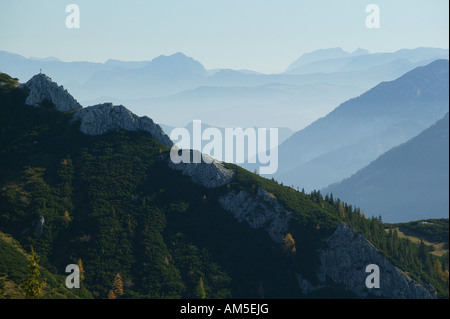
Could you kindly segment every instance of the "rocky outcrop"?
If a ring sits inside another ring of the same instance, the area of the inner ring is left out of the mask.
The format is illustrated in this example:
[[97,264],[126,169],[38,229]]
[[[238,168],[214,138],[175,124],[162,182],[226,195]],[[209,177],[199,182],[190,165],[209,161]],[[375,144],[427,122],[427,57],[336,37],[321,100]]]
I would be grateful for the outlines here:
[[74,111],[73,121],[80,121],[80,131],[88,135],[100,135],[109,131],[122,129],[130,131],[138,131],[140,130],[149,132],[155,139],[164,144],[171,147],[173,143],[167,135],[163,131],[161,127],[153,122],[153,120],[145,116],[140,118],[121,105],[116,106],[111,103],[105,103],[84,108],[61,86],[59,86],[49,77],[41,73],[34,76],[27,82],[19,87],[28,90],[28,96],[25,103],[32,106],[39,106],[45,99],[54,104],[57,110],[63,112]]
[[80,120],[80,131],[87,135],[100,135],[110,131],[123,129],[129,131],[137,131],[141,130],[149,132],[156,140],[168,146],[172,146],[174,144],[163,131],[161,127],[153,122],[153,120],[145,116],[143,117],[138,117],[122,105],[114,105],[111,103],[104,103],[98,105],[90,106],[77,111],[73,117],[74,121]]
[[[197,151],[183,150],[189,152],[190,163],[185,163],[181,162],[176,164],[170,159],[167,161],[170,168],[181,171],[183,175],[190,176],[193,182],[207,188],[215,188],[226,184],[230,182],[234,175],[232,170],[225,168],[223,163],[213,159],[207,155]],[[193,159],[194,153],[198,153],[196,156],[200,155],[199,158],[207,158],[206,162],[202,159],[200,163],[194,163]]]
[[[373,297],[400,299],[410,298],[415,299],[425,299],[436,298],[433,287],[417,283],[386,259],[364,236],[342,223],[337,228],[333,234],[325,241],[327,247],[319,251],[321,266],[317,274],[318,278],[321,283],[325,283],[327,277],[337,284],[341,284],[360,298]],[[370,273],[366,273],[366,267],[371,264],[378,265],[380,272],[380,288],[372,288],[370,289],[366,287],[366,279]],[[300,283],[306,289],[313,291],[314,287],[304,283],[304,278]]]
[[28,89],[29,93],[25,103],[32,106],[39,106],[45,99],[53,103],[58,111],[64,112],[71,111],[78,109],[82,107],[62,86],[58,86],[55,82],[52,82],[52,79],[44,74],[40,73],[32,77],[29,81],[19,87]]
[[239,222],[247,222],[251,228],[256,229],[265,228],[267,232],[274,242],[281,243],[286,235],[288,228],[288,223],[291,217],[290,211],[288,213],[274,196],[259,186],[256,196],[252,196],[246,191],[235,192],[233,191],[219,198],[220,205],[226,210],[232,213]]
[[[299,273],[295,274],[299,287],[305,295],[329,286],[329,280],[345,288],[359,298],[373,297],[399,299],[411,298],[416,299],[427,299],[436,298],[433,287],[429,285],[422,285],[414,281],[406,274],[396,267],[379,252],[366,238],[346,225],[342,223],[336,229],[332,235],[325,240],[325,247],[317,252],[322,263],[316,273],[318,284],[313,284]],[[231,192],[219,198],[219,202],[224,209],[232,213],[239,222],[246,222],[253,229],[265,229],[274,242],[281,243],[288,231],[288,225],[291,215],[274,196],[260,187],[255,195],[250,195],[248,191]],[[371,273],[366,271],[366,267],[372,264],[378,265],[380,272],[380,288],[367,288],[366,279]]]
[[44,227],[45,221],[45,220],[43,216],[40,216],[38,220],[36,222],[35,233],[40,237],[42,235]]

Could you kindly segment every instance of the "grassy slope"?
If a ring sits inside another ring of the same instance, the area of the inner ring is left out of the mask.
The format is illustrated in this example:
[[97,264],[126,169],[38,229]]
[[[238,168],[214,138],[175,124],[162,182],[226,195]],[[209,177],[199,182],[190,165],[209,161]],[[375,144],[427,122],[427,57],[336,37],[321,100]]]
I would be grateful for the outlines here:
[[427,246],[431,247],[432,252],[431,253],[437,256],[441,256],[449,252],[449,240],[448,236],[449,232],[449,219],[426,219],[428,220],[423,220],[406,223],[388,224],[386,225],[387,229],[392,228],[396,228],[400,237],[407,238],[413,242],[418,243],[422,240]]

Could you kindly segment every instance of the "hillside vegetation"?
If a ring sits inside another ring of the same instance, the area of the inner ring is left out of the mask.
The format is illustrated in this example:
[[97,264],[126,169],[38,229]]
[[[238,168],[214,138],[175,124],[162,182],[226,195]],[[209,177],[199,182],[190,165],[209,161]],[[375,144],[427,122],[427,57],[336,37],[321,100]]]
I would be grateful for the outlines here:
[[[192,183],[191,178],[167,167],[169,148],[158,142],[145,132],[112,132],[99,136],[86,136],[79,132],[76,124],[70,124],[71,114],[56,112],[52,103],[44,103],[38,108],[24,105],[25,91],[16,88],[17,82],[9,78],[9,84],[3,84],[0,98],[0,231],[10,234],[28,254],[32,246],[41,257],[40,265],[49,272],[43,272],[50,283],[53,273],[58,283],[64,284],[64,270],[67,265],[81,262],[84,270],[83,287],[95,298],[297,298],[308,297],[301,293],[293,274],[299,272],[314,283],[314,273],[320,262],[315,251],[323,245],[321,240],[329,236],[340,222],[345,222],[362,233],[399,268],[407,271],[415,279],[433,284],[440,297],[447,297],[448,259],[436,257],[410,241],[384,231],[383,223],[374,218],[368,218],[358,209],[317,192],[306,194],[249,172],[234,165],[226,165],[235,171],[235,176],[229,184],[213,189],[207,189]],[[218,203],[218,198],[231,190],[244,190],[255,194],[260,186],[272,195],[293,215],[288,226],[290,237],[282,244],[277,244],[262,230],[253,230],[245,223],[240,223]],[[21,279],[13,271],[24,273],[26,268],[25,257],[1,240],[0,247],[8,259],[18,263],[14,270],[5,267],[0,278],[17,278],[16,285]],[[332,286],[317,292],[312,296],[324,298],[348,296],[344,289]]]
[[418,243],[422,241],[430,248],[432,254],[439,256],[441,256],[449,253],[449,219],[428,219],[426,220],[415,221],[407,223],[386,224],[386,230],[395,229],[398,231],[400,237],[404,237],[408,238],[412,241]]

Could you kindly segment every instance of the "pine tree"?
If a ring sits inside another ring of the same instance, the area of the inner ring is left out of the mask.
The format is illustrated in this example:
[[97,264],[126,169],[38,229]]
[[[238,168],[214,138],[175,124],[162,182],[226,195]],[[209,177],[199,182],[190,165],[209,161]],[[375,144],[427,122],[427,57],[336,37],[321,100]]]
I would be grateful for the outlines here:
[[197,287],[196,285],[195,294],[196,298],[201,299],[206,299],[206,292],[204,287],[204,283],[202,278],[200,278]]
[[345,211],[344,204],[341,202],[339,205],[339,210],[340,216],[343,220],[346,216],[346,212]]
[[285,237],[283,241],[283,248],[285,252],[291,254],[296,252],[295,241],[293,237],[289,232]]
[[398,231],[396,227],[393,231],[393,242],[392,247],[393,245],[393,251],[394,255],[399,256],[399,242]]
[[118,272],[114,280],[112,290],[114,294],[117,298],[119,298],[124,294],[123,289],[123,281],[121,276]]
[[27,277],[23,282],[25,293],[25,298],[30,299],[39,299],[43,294],[43,288],[47,279],[39,280],[40,274],[40,265],[39,267],[40,258],[34,251],[33,247],[31,247],[31,254],[28,259],[30,264],[28,266],[28,273]]
[[72,220],[72,218],[67,210],[64,212],[64,220],[68,223],[70,223]]
[[439,260],[435,260],[434,264],[433,265],[433,271],[437,278],[441,278],[443,277],[442,266],[441,262]]
[[108,294],[108,299],[117,299],[117,297],[114,293],[112,289],[111,289]]
[[443,273],[444,280],[446,281],[448,287],[449,283],[449,270],[446,269]]
[[423,263],[425,263],[427,255],[427,250],[424,243],[422,239],[421,239],[419,247],[418,254],[419,260]]

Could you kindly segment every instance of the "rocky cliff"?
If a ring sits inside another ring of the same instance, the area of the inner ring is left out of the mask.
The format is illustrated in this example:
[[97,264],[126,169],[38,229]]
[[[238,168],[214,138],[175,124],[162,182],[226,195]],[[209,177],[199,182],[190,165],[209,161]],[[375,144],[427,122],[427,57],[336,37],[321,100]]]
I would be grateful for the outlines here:
[[61,86],[59,86],[54,82],[52,82],[52,79],[44,74],[40,73],[32,77],[29,81],[19,87],[28,89],[29,93],[25,103],[32,106],[39,106],[45,99],[51,102],[55,105],[57,110],[62,112],[71,111],[78,109],[83,107]]
[[129,131],[136,131],[141,130],[149,132],[154,138],[165,145],[172,146],[173,144],[169,137],[164,133],[160,126],[154,123],[153,120],[145,116],[143,117],[138,117],[122,105],[114,105],[111,103],[105,103],[97,105],[91,106],[79,110],[74,113],[73,120],[75,121],[80,120],[80,131],[88,135],[100,135],[112,130],[118,130],[123,129]]
[[272,194],[269,193],[260,187],[257,192],[257,194],[252,196],[249,192],[245,191],[235,192],[231,192],[219,198],[219,202],[224,209],[232,213],[239,222],[246,222],[253,229],[265,228],[265,229],[273,241],[277,243],[281,243],[286,235],[288,228],[288,223],[291,217],[291,216]]
[[[336,229],[331,236],[324,240],[324,248],[317,252],[320,259],[321,264],[316,273],[318,284],[314,285],[300,274],[295,274],[300,288],[304,294],[329,287],[330,281],[342,286],[359,298],[373,297],[378,298],[405,299],[435,299],[436,295],[431,285],[422,285],[414,281],[406,274],[396,267],[377,250],[365,237],[342,222]],[[274,242],[281,244],[288,231],[288,225],[291,215],[274,196],[260,187],[255,196],[246,191],[231,192],[219,198],[219,202],[224,209],[232,213],[239,222],[246,222],[253,229],[265,229]],[[366,279],[372,272],[366,272],[366,267],[372,264],[378,265],[380,273],[380,288],[370,288],[366,287]]]
[[52,102],[58,111],[63,112],[74,111],[73,120],[75,121],[80,120],[80,131],[88,135],[100,135],[112,130],[117,130],[122,129],[130,131],[137,131],[142,130],[148,132],[158,141],[168,146],[172,146],[173,144],[169,137],[163,131],[160,126],[154,123],[153,120],[147,117],[138,117],[122,105],[116,106],[111,103],[106,103],[83,108],[62,86],[58,86],[52,79],[44,74],[41,73],[34,76],[27,82],[19,87],[28,90],[28,96],[25,103],[32,106],[38,106],[45,100]]
[[[321,283],[316,287],[299,275],[297,275],[300,286],[305,294],[326,286],[327,277],[337,284],[345,286],[347,290],[353,293],[360,298],[374,297],[398,299],[431,299],[436,298],[433,287],[429,285],[421,285],[414,281],[406,274],[391,263],[362,235],[346,225],[341,223],[330,237],[325,240],[326,247],[318,252],[321,260],[321,265],[317,272],[317,277]],[[371,264],[376,264],[379,268],[380,288],[366,288],[366,279],[371,273],[366,271],[366,267]]]
[[[199,163],[194,163],[192,160],[191,163],[183,163],[183,162],[176,164],[169,159],[168,162],[169,167],[173,169],[182,171],[182,174],[185,175],[190,176],[193,182],[199,185],[201,185],[207,188],[212,188],[224,185],[230,182],[234,174],[232,170],[225,168],[222,162],[220,162],[211,158],[205,154],[200,155],[207,158],[207,163],[203,160]],[[192,159],[194,155],[193,153],[200,153],[197,151],[189,151],[190,153],[188,157]]]

